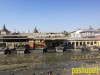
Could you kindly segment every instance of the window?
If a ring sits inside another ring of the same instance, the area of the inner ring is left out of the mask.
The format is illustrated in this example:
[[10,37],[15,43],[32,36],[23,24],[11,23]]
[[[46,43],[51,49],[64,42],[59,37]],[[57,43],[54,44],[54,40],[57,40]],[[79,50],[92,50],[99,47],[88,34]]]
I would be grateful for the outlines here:
[[86,43],[89,44],[89,42]]
[[80,45],[82,45],[82,42],[80,42]]
[[74,42],[72,42],[72,45],[74,45]]
[[82,43],[85,44],[85,42]]
[[94,43],[95,44],[97,44],[96,40]]
[[93,45],[93,42],[91,42],[91,45]]

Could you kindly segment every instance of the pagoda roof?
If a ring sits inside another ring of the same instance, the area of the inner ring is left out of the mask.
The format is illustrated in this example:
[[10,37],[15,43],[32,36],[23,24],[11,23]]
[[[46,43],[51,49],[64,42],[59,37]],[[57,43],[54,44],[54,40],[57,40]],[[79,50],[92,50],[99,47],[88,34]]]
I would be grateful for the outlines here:
[[5,25],[4,23],[2,30],[0,31],[10,32],[5,26]]

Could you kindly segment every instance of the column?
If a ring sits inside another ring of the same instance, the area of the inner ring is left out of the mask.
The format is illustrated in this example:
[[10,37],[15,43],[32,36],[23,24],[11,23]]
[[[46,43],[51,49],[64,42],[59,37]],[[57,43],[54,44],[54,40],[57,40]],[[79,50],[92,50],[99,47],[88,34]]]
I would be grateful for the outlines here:
[[74,41],[74,48],[76,51],[76,41]]
[[78,47],[80,47],[80,41],[78,41]]

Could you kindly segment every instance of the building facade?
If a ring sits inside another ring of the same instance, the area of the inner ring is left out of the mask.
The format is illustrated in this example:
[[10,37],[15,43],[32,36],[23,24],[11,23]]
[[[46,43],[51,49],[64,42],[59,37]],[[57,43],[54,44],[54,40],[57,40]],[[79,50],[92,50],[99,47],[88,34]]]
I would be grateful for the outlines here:
[[2,30],[0,30],[0,34],[3,35],[9,35],[11,33],[5,26],[5,25],[4,23]]
[[87,29],[79,29],[73,32],[71,32],[69,37],[72,38],[99,38],[100,32],[100,30],[91,28]]

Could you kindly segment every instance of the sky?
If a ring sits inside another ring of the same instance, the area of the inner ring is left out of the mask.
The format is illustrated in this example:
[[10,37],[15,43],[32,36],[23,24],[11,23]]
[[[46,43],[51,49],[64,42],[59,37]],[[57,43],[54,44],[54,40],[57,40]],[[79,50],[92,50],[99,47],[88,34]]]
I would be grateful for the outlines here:
[[73,31],[77,29],[85,29],[89,28],[89,26],[96,29],[96,28],[100,28],[100,0],[0,0],[0,28],[1,30],[4,24],[5,24],[7,29],[13,32],[16,30],[16,31],[25,32],[29,30],[31,33],[35,27],[41,32],[60,32],[65,31],[65,30],[69,32]]

